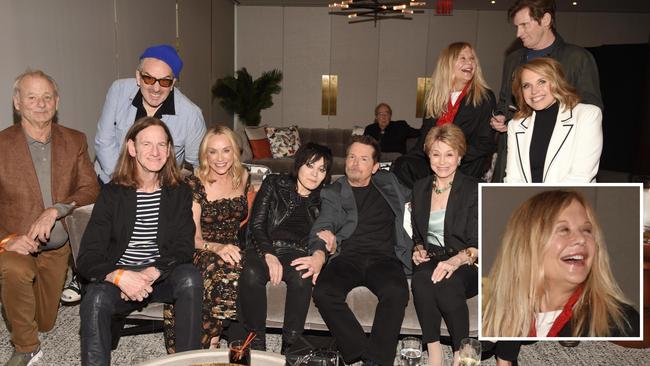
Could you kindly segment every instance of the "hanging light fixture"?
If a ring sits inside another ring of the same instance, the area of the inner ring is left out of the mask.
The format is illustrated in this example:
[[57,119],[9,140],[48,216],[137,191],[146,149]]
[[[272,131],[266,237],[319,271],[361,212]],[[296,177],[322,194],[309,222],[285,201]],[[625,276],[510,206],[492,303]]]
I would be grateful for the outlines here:
[[426,5],[426,1],[390,1],[368,0],[343,0],[329,4],[329,15],[337,15],[346,16],[350,19],[349,23],[357,23],[373,21],[376,25],[377,21],[388,19],[411,20],[410,15],[418,13],[424,13],[424,10],[415,10]]

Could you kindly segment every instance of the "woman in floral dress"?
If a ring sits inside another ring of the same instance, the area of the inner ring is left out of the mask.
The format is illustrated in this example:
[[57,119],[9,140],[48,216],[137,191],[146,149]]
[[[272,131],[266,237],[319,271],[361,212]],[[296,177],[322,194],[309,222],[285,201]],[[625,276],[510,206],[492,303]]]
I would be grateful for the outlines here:
[[[201,273],[204,280],[203,323],[201,342],[202,348],[216,347],[222,331],[222,322],[226,319],[236,319],[236,303],[242,255],[239,245],[238,234],[241,225],[248,215],[247,193],[249,177],[247,170],[241,163],[238,142],[232,130],[223,126],[217,126],[210,129],[202,140],[199,153],[200,164],[195,173],[186,179],[193,192],[193,218],[196,225],[194,263]],[[164,311],[164,331],[167,353],[175,353],[174,307],[166,304]]]

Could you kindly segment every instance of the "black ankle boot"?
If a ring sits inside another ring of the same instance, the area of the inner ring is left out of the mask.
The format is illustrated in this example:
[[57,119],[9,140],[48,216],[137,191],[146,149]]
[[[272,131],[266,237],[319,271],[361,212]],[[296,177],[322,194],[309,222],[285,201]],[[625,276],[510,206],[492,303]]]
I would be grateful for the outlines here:
[[297,339],[300,334],[298,331],[283,331],[282,337],[281,352],[282,355],[285,355],[286,351],[295,343]]
[[251,341],[250,346],[252,350],[266,351],[266,336],[265,331],[253,331],[255,334],[255,338]]

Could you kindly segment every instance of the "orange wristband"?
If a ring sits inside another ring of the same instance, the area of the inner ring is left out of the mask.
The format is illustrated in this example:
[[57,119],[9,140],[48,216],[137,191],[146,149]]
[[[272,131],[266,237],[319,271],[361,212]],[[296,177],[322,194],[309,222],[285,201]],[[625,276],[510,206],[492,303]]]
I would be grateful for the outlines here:
[[15,237],[16,235],[16,233],[12,233],[8,235],[0,241],[0,253],[4,252],[5,251],[4,247],[8,241]]
[[114,285],[119,286],[119,282],[122,275],[124,271],[123,269],[118,269],[113,281]]

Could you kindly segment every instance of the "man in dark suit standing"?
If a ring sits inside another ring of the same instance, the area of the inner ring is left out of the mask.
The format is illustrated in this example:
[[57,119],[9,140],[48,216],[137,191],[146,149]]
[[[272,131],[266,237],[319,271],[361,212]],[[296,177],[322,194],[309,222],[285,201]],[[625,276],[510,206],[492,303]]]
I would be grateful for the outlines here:
[[88,155],[86,138],[83,133],[62,126],[54,122],[59,102],[58,89],[53,79],[41,70],[23,72],[15,81],[13,95],[14,110],[20,117],[20,122],[0,132],[0,200],[0,285],[2,302],[11,331],[11,340],[15,348],[14,353],[6,365],[27,365],[39,359],[42,355],[38,333],[51,330],[56,320],[60,296],[65,279],[70,250],[67,231],[61,219],[69,214],[74,207],[94,203],[99,190],[97,179]]
[[[346,175],[321,191],[321,213],[311,230],[310,239],[310,256],[297,259],[292,263],[297,269],[306,271],[303,277],[313,276],[315,284],[313,298],[326,324],[334,337],[346,363],[363,360],[364,365],[392,365],[405,310],[409,297],[406,275],[411,269],[411,240],[403,227],[404,208],[408,195],[390,172],[378,171],[380,153],[377,141],[368,136],[354,136],[347,152],[345,171]],[[373,327],[369,339],[345,301],[347,295],[354,287],[365,286],[377,296],[378,300]],[[328,252],[336,253],[321,273]]]
[[596,105],[603,110],[603,104],[600,90],[598,69],[593,56],[584,48],[565,42],[555,29],[555,0],[519,0],[508,10],[508,16],[517,30],[516,34],[523,46],[508,55],[504,62],[501,87],[495,115],[490,121],[492,128],[499,132],[498,157],[491,182],[502,182],[505,174],[507,144],[507,123],[512,117],[516,111],[514,98],[512,92],[512,84],[514,73],[519,66],[539,57],[550,57],[560,62],[567,80],[572,86],[576,88],[583,103]]

